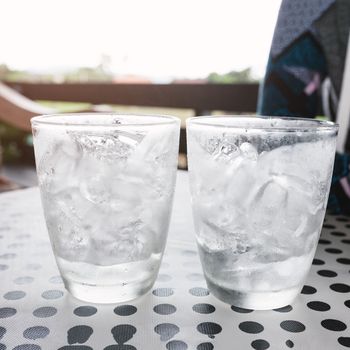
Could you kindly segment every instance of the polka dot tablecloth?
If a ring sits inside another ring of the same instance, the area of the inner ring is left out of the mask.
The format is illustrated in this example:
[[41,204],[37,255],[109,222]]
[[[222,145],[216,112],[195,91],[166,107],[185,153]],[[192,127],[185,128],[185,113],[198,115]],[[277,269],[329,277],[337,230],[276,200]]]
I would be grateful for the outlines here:
[[212,296],[206,287],[195,246],[188,191],[187,174],[179,171],[172,221],[165,255],[156,284],[150,294],[126,304],[98,305],[81,302],[70,296],[64,288],[52,254],[43,218],[38,188],[0,194],[0,350],[9,349],[19,350],[62,349],[86,350],[90,349],[149,350],[178,350],[193,349],[197,350],[226,349],[306,349],[329,350],[350,348],[350,219],[336,216],[326,218],[318,249],[309,275],[301,294],[293,305],[271,311],[253,311],[224,304]]

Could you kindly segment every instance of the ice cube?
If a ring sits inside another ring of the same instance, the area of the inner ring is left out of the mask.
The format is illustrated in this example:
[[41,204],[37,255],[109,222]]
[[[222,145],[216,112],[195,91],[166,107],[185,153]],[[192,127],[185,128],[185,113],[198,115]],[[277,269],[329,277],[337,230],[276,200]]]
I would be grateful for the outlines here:
[[229,250],[231,255],[237,255],[245,253],[250,249],[248,237],[246,235],[244,231],[233,231],[224,228],[220,226],[213,222],[212,218],[206,218],[208,219],[203,219],[203,223],[199,229],[198,240],[199,244],[209,251],[220,251]]
[[120,227],[108,227],[115,232],[110,231],[108,235],[102,235],[98,237],[92,238],[90,254],[88,259],[95,264],[104,265],[110,265],[137,261],[146,259],[150,257],[152,253],[156,238],[154,233],[140,220],[127,223],[128,225]]
[[57,211],[55,214],[51,213],[47,218],[47,222],[48,228],[55,252],[61,257],[71,261],[84,261],[88,253],[90,243],[89,238],[81,227],[76,225],[74,221],[64,213]]
[[113,162],[119,160],[126,160],[135,149],[137,145],[141,142],[145,135],[140,132],[127,132],[123,130],[116,130],[112,132],[105,132],[107,131],[99,132],[91,131],[83,133],[81,132],[69,131],[69,134],[78,146],[80,148],[86,153],[93,157],[109,162]]
[[232,143],[231,144],[228,140],[222,139],[218,146],[212,154],[212,155],[216,161],[226,162],[230,162],[234,161],[236,157],[240,156],[240,151],[236,145]]
[[137,175],[142,182],[142,195],[151,200],[160,200],[164,197],[168,197],[172,195],[174,187],[175,177],[174,175],[169,178],[169,169],[176,167],[176,162],[174,157],[171,157],[171,153],[174,152],[174,148],[177,144],[178,140],[176,136],[168,126],[164,125],[149,131],[140,145],[129,158],[126,166],[125,173],[128,177]]
[[77,164],[81,155],[80,151],[74,143],[58,142],[54,142],[42,156],[38,166],[39,183],[47,189],[54,192],[59,192],[68,186],[71,182],[76,169]]
[[256,161],[258,157],[258,153],[256,149],[252,144],[248,142],[245,142],[241,144],[240,149],[242,156],[247,159],[251,160]]
[[272,179],[262,186],[253,190],[254,195],[251,197],[250,212],[250,218],[252,227],[254,232],[263,232],[268,235],[274,235],[279,227],[283,227],[283,222],[281,224],[280,220],[283,220],[288,198],[288,193],[286,189]]

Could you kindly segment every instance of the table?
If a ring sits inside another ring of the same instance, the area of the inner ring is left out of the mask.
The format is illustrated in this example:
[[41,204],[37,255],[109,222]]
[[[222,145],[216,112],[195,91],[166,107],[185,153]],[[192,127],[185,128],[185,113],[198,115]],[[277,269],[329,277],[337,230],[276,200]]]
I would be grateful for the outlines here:
[[272,311],[253,311],[229,306],[219,301],[211,295],[206,288],[195,246],[186,172],[179,172],[177,182],[173,214],[167,247],[159,276],[152,292],[140,299],[121,305],[92,305],[76,300],[65,291],[52,254],[44,222],[38,188],[32,188],[0,195],[0,349],[30,350],[49,349],[94,349],[155,350],[159,349],[176,350],[194,349],[203,350],[218,349],[307,349],[328,350],[350,348],[350,218],[327,216],[315,259],[302,294],[292,306]]

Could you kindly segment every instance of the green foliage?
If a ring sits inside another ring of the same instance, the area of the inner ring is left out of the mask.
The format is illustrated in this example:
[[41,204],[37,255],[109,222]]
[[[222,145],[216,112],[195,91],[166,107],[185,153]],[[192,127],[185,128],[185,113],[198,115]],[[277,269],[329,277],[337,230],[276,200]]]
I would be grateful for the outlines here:
[[251,83],[259,81],[252,76],[251,68],[246,68],[246,69],[239,71],[231,71],[227,73],[223,74],[219,74],[215,72],[209,74],[207,78],[209,84],[210,83],[226,84],[243,83]]
[[85,67],[79,68],[64,75],[64,80],[67,82],[90,82],[94,81],[99,82],[112,82],[113,80],[113,75],[109,72],[105,71],[101,65],[97,66],[99,67],[90,68],[92,67]]
[[89,103],[72,102],[56,101],[51,101],[37,100],[36,102],[46,107],[53,109],[58,113],[69,113],[89,111],[93,105]]
[[12,82],[18,81],[31,82],[79,82],[112,82],[114,76],[110,68],[111,64],[111,59],[107,54],[100,57],[100,63],[94,67],[82,67],[63,73],[57,73],[53,74],[41,73],[40,74],[24,71],[10,69],[6,64],[0,64],[0,81],[2,80]]
[[6,64],[0,64],[0,81],[2,80],[10,82],[22,81],[23,82],[40,82],[53,81],[55,77],[51,74],[39,74],[23,71],[10,69]]
[[28,143],[30,134],[20,130],[16,128],[0,122],[0,142],[2,150],[2,158],[5,163],[25,162],[29,159],[27,159],[28,148],[31,148]]

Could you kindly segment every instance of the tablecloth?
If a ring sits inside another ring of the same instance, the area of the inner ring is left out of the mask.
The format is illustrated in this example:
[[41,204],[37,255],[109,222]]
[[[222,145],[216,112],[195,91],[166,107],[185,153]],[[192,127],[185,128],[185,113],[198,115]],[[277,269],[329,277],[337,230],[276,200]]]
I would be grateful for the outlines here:
[[202,272],[195,244],[186,172],[178,172],[174,206],[167,247],[157,281],[152,291],[142,298],[124,304],[102,305],[84,303],[70,296],[64,288],[51,249],[44,221],[38,187],[0,195],[0,349],[30,350],[51,349],[78,349],[163,350],[260,349],[309,349],[326,350],[345,349],[350,347],[350,232],[350,220],[346,217],[330,216],[326,217],[313,265],[301,294],[293,305],[270,311],[254,311],[230,306],[219,301],[209,293]]

